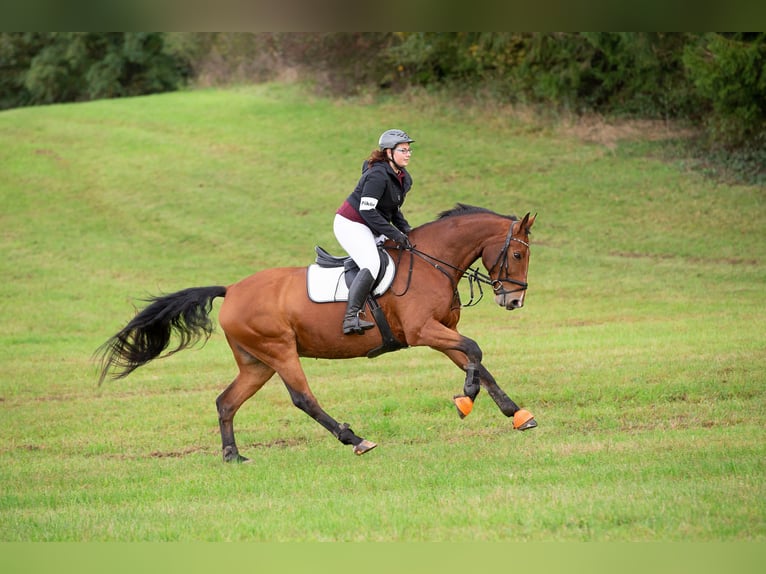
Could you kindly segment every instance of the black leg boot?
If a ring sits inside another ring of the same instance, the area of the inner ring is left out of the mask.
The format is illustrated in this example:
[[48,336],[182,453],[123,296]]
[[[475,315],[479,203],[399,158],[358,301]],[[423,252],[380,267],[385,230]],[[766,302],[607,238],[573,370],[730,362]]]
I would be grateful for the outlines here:
[[374,327],[374,323],[362,320],[359,315],[372,286],[374,279],[368,269],[362,269],[354,279],[349,289],[348,302],[343,324],[343,330],[344,334],[363,334],[364,330],[370,329]]

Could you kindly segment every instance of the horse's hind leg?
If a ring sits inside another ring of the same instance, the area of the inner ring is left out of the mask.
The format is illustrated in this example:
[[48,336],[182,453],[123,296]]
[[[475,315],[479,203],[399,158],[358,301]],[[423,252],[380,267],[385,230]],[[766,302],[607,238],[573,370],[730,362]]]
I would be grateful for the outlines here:
[[375,448],[377,444],[357,436],[351,429],[347,423],[340,424],[322,409],[318,401],[311,391],[297,355],[287,357],[283,354],[277,371],[285,384],[291,397],[293,404],[310,416],[322,426],[330,432],[343,444],[352,445],[354,454],[361,455]]
[[243,403],[251,397],[272,377],[275,371],[270,367],[244,352],[235,353],[240,372],[235,379],[218,397],[216,402],[219,418],[219,423],[222,442],[223,458],[224,462],[246,462],[248,459],[240,455],[235,441],[233,425],[233,419],[236,413]]

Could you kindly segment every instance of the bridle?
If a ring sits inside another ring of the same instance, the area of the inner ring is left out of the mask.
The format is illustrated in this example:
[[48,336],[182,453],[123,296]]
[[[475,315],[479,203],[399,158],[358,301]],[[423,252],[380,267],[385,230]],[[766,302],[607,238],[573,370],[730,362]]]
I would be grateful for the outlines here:
[[[512,222],[505,240],[503,248],[500,252],[494,264],[489,270],[489,274],[500,264],[501,266],[499,270],[498,275],[504,270],[506,274],[505,278],[500,278],[493,280],[490,279],[490,283],[496,295],[504,295],[520,291],[525,291],[528,287],[528,283],[516,280],[509,277],[508,251],[512,240],[525,245],[529,250],[529,243],[512,236],[513,228],[513,222]],[[518,286],[518,288],[510,290],[505,289],[502,283],[510,283]]]
[[[485,274],[477,268],[471,268],[463,269],[421,251],[414,247],[408,247],[404,249],[419,257],[441,272],[452,282],[452,276],[443,268],[446,267],[458,272],[460,278],[467,277],[469,284],[470,298],[468,302],[460,307],[470,307],[476,305],[483,297],[482,283],[491,286],[496,295],[505,295],[528,289],[528,283],[510,278],[508,266],[508,251],[513,240],[529,248],[529,242],[513,237],[513,221],[505,238],[504,244],[494,264],[488,270],[489,274]],[[407,284],[403,292],[395,295],[402,296],[409,290],[412,274],[414,257],[411,257]],[[498,276],[505,269],[505,277],[493,279],[490,275],[499,264]],[[517,288],[509,290],[505,288],[505,282],[517,286]],[[479,297],[475,299],[475,285],[478,289]],[[458,285],[453,285],[456,292]]]

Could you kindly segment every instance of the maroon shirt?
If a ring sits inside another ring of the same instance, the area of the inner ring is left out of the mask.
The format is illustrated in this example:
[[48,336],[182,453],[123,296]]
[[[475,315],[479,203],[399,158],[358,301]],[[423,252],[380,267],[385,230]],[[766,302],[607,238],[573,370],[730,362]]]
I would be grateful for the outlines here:
[[[366,161],[363,165],[363,174],[354,190],[336,212],[349,220],[365,224],[376,234],[384,235],[396,241],[406,239],[405,234],[410,232],[411,228],[400,210],[406,196],[412,185],[412,179],[404,168],[397,175],[388,163],[378,161],[368,168]],[[360,204],[363,197],[370,198],[377,200],[377,205],[375,209],[360,210]]]

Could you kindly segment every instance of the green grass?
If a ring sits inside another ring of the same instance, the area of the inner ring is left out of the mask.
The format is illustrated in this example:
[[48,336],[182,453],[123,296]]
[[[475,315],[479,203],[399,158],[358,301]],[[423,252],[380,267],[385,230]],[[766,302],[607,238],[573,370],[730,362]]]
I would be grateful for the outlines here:
[[[0,541],[658,541],[764,541],[766,537],[766,194],[763,188],[714,184],[657,157],[662,144],[624,140],[613,148],[580,141],[550,125],[535,125],[504,110],[460,108],[423,96],[370,103],[314,99],[296,86],[267,85],[5,111],[0,114],[0,272]],[[197,285],[228,284],[265,267],[309,264],[314,243],[339,251],[330,227],[335,208],[356,183],[359,166],[383,128],[404,127],[416,140],[411,168],[416,184],[405,208],[412,224],[426,223],[459,200],[505,213],[537,212],[526,307],[509,315],[488,298],[463,313],[460,330],[480,343],[486,365],[514,400],[535,413],[539,428],[519,434],[484,393],[470,416],[460,421],[450,399],[462,389],[462,375],[445,357],[428,349],[410,349],[373,360],[303,361],[312,388],[328,412],[381,446],[359,458],[292,405],[277,376],[234,419],[240,448],[252,465],[223,465],[214,399],[236,373],[220,329],[205,347],[152,363],[122,381],[98,386],[91,352],[129,320],[141,297]]]

